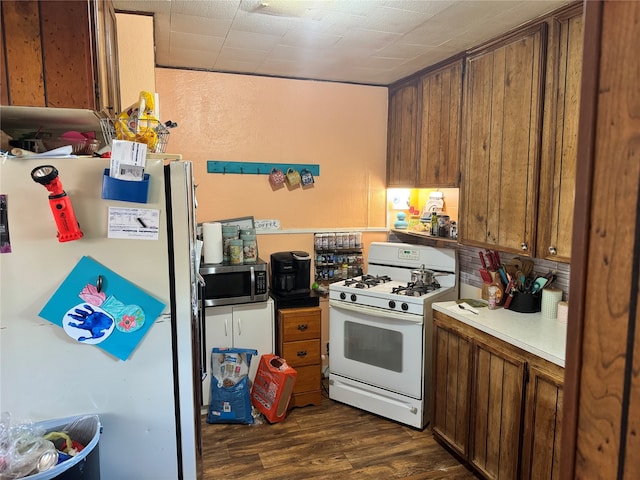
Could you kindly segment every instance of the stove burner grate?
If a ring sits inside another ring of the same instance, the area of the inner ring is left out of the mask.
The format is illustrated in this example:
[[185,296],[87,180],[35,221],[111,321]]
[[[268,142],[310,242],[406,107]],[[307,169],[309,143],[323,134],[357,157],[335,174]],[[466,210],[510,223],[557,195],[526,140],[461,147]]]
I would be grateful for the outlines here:
[[392,288],[392,293],[395,294],[401,295],[418,297],[426,294],[440,288],[440,284],[436,281],[427,284],[421,281],[415,282],[410,282],[405,286],[401,286]]
[[391,281],[391,278],[388,276],[383,276],[363,275],[360,277],[355,277],[344,281],[344,286],[351,286],[362,289],[376,286],[382,283],[386,283]]

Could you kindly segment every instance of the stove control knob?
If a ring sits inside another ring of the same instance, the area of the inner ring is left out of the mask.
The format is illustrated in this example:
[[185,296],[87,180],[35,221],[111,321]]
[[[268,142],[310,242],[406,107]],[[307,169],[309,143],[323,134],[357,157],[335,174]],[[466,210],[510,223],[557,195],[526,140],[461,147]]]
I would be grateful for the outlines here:
[[402,303],[401,308],[403,311],[407,311],[409,308],[408,304],[406,303]]
[[346,295],[343,291],[341,294],[340,292],[340,298],[341,300],[345,300],[346,299]]
[[390,300],[388,304],[391,309],[395,309],[396,305],[395,301],[391,300]]
[[357,296],[354,294],[352,294],[350,298],[351,300],[351,301],[355,302],[357,300]]

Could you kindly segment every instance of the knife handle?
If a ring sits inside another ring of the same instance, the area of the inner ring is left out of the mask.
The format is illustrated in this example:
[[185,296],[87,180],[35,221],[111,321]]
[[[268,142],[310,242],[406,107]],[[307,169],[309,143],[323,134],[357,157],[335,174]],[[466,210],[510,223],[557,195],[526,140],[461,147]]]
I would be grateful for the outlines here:
[[487,269],[487,264],[483,253],[482,251],[478,251],[479,255],[483,268]]
[[507,297],[504,304],[504,309],[508,309],[512,300],[514,296],[514,292],[512,291]]

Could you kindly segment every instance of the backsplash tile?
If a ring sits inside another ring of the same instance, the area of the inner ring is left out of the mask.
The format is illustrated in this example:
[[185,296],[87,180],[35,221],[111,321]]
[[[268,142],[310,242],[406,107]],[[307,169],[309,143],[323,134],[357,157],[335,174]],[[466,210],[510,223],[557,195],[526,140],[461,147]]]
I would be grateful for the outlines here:
[[[478,252],[485,250],[480,248],[461,245],[458,245],[451,248],[456,248],[458,253],[459,275],[459,282],[473,286],[477,288],[481,288],[483,283],[479,272],[481,264]],[[532,258],[535,264],[532,277],[546,275],[551,270],[556,272],[556,279],[552,286],[563,290],[563,300],[568,300],[569,291],[570,265],[565,263],[548,261],[543,259]],[[433,245],[433,240],[426,238],[421,238],[416,236],[404,235],[394,232],[390,232],[388,241],[393,242],[410,243],[422,245]],[[507,263],[512,259],[520,255],[506,253],[498,251],[502,262]]]

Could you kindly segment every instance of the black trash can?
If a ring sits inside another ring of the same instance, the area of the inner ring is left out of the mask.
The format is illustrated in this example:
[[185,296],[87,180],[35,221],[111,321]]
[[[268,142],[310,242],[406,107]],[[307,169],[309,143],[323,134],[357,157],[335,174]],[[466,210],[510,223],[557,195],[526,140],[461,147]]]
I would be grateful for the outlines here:
[[100,480],[99,441],[102,428],[98,415],[83,415],[39,422],[34,425],[45,429],[45,433],[56,431],[65,431],[71,438],[84,446],[83,450],[78,454],[46,471],[26,477],[25,480]]

